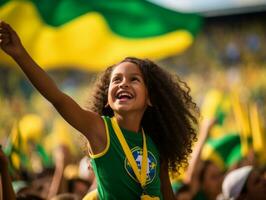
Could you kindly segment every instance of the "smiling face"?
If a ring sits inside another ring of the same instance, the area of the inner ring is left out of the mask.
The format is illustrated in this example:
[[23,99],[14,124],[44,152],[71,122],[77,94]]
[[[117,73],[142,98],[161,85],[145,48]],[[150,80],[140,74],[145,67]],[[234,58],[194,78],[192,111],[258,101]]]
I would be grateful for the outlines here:
[[129,62],[123,62],[115,66],[111,74],[109,87],[108,92],[108,103],[112,109],[115,113],[122,114],[131,112],[135,112],[139,114],[143,114],[148,104],[149,100],[148,96],[148,92],[144,82],[143,76],[139,68],[136,64]]

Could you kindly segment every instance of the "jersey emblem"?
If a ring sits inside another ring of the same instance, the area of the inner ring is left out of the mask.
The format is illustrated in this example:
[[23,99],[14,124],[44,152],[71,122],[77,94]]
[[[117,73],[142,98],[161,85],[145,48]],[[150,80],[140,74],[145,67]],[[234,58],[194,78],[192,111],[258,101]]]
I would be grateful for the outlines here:
[[[147,163],[148,161],[148,166],[146,176],[147,174],[146,184],[148,184],[152,182],[156,174],[157,161],[154,155],[149,151],[148,152],[148,158]],[[142,159],[142,155],[143,153],[142,148],[141,148],[137,146],[132,149],[131,150],[133,156],[137,164],[138,168],[139,172],[141,168]],[[139,182],[138,181],[129,162],[128,162],[127,158],[125,158],[124,165],[127,172],[130,176],[132,178],[137,182]]]

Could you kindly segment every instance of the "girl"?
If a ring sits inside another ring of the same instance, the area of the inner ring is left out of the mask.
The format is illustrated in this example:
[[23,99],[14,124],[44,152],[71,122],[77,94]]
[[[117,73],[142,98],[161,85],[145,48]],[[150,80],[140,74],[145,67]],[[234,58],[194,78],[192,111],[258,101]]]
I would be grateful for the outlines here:
[[115,199],[119,200],[124,199],[133,200],[140,199],[160,199],[173,200],[174,198],[169,179],[168,168],[175,173],[181,165],[187,164],[188,153],[191,153],[191,145],[196,138],[197,108],[189,94],[189,89],[186,84],[168,73],[149,60],[143,60],[135,58],[126,58],[119,63],[106,69],[96,86],[90,110],[84,110],[69,96],[61,92],[47,74],[37,65],[24,48],[15,32],[8,24],[0,22],[0,45],[3,50],[14,59],[32,83],[45,98],[52,103],[65,120],[84,135],[88,140],[88,150],[92,160],[92,165],[97,178],[99,199],[103,200]]

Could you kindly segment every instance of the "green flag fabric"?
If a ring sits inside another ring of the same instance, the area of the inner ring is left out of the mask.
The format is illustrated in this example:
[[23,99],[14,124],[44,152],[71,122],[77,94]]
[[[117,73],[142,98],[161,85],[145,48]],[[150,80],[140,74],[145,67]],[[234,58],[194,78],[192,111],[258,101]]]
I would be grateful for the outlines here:
[[[164,8],[144,0],[56,0],[2,0],[0,4],[0,18],[11,24],[19,34],[25,46],[33,57],[40,65],[46,69],[71,67],[75,67],[86,70],[97,71],[117,62],[127,56],[134,56],[142,58],[159,59],[172,55],[178,54],[182,52],[190,46],[195,36],[200,29],[202,22],[202,18],[195,14],[181,13]],[[2,51],[0,54],[0,64],[5,65],[15,65]]]
[[7,144],[4,150],[9,159],[10,163],[10,167],[11,173],[14,173],[15,170],[19,170],[22,166],[26,168],[29,164],[29,160],[27,156],[23,150],[22,146],[23,144],[21,143],[23,143],[20,129],[17,122],[15,122],[7,142]]
[[239,134],[233,133],[229,133],[219,138],[210,138],[205,145],[202,152],[202,157],[204,160],[208,159],[213,161],[222,169],[226,169],[240,161],[243,157],[241,153],[241,147],[240,138]]

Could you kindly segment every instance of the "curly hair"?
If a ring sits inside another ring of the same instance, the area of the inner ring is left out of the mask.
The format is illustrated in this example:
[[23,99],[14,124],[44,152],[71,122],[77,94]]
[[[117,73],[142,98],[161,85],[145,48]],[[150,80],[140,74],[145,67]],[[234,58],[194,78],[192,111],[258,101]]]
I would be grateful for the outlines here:
[[[143,75],[145,84],[147,88],[150,100],[152,106],[148,106],[144,113],[141,124],[145,131],[152,139],[156,145],[159,151],[161,160],[167,162],[169,165],[169,169],[173,172],[178,172],[179,168],[188,164],[188,157],[192,150],[192,145],[194,141],[196,141],[199,109],[190,96],[190,89],[185,82],[181,81],[179,77],[170,74],[148,59],[144,59],[144,60],[132,57],[127,57],[119,63],[128,62],[136,64],[140,69]],[[110,106],[106,106],[107,104],[108,89],[110,81],[110,76],[115,65],[114,65],[107,68],[98,80],[92,98],[91,110],[100,114],[112,117],[114,114]]]

